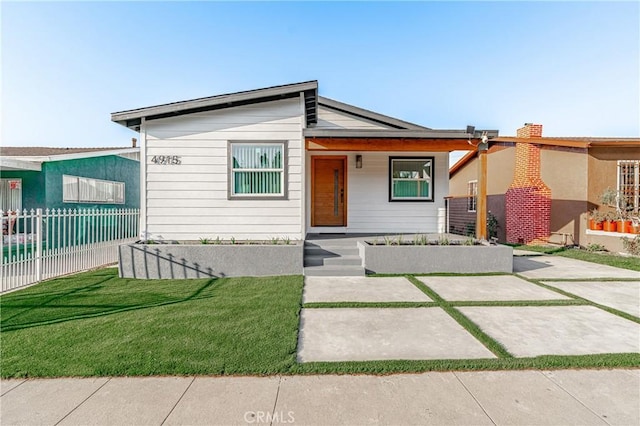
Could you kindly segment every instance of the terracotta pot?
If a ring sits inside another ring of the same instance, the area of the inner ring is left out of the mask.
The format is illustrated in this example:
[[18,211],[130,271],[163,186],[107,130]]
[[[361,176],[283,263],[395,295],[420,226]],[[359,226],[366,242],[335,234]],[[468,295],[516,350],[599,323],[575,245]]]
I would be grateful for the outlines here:
[[616,232],[617,227],[616,226],[616,221],[610,221],[608,220],[603,222],[603,230],[607,232]]
[[597,222],[593,219],[590,219],[589,224],[590,229],[593,230],[603,230],[603,226],[602,222]]
[[634,230],[633,223],[630,221],[626,221],[625,224],[625,232],[628,233],[635,233]]
[[627,232],[627,224],[631,222],[630,221],[624,220],[618,220],[614,223],[616,223],[616,232],[620,233],[624,233]]

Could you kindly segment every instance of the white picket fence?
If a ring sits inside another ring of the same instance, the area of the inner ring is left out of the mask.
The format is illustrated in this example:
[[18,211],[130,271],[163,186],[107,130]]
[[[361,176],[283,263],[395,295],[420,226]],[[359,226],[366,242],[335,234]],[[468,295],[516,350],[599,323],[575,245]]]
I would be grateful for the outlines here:
[[113,263],[118,261],[118,245],[138,240],[139,228],[139,209],[57,209],[50,210],[34,209],[15,212],[0,212],[2,219],[2,260],[0,271],[1,291],[3,292],[48,279]]

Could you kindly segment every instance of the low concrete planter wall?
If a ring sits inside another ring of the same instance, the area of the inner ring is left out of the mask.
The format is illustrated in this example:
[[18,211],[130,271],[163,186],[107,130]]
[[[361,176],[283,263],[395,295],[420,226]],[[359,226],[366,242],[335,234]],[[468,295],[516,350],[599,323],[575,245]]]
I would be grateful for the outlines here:
[[513,249],[508,246],[498,246],[430,245],[420,246],[412,245],[396,246],[370,245],[366,243],[358,242],[359,249],[366,271],[375,273],[513,273]]
[[179,244],[128,244],[119,246],[119,277],[128,278],[153,279],[188,279],[212,277],[302,275],[304,247],[301,242],[289,245],[229,245]]

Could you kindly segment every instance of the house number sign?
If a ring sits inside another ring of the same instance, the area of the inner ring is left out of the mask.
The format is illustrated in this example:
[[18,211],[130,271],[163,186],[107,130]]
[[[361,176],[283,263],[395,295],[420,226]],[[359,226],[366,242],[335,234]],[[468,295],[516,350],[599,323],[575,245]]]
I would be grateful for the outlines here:
[[152,163],[159,165],[180,165],[181,163],[181,156],[171,155],[173,156],[164,156],[160,155],[162,156],[153,156],[151,160]]

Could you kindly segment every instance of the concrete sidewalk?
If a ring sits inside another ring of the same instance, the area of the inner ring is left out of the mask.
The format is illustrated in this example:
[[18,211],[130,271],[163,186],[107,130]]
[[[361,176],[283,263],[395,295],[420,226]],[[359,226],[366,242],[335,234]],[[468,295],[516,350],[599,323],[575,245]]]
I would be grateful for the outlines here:
[[383,376],[347,376],[205,377],[172,377],[5,380],[1,382],[1,425],[25,424],[99,425],[186,424],[210,425],[217,424],[448,424],[528,424],[632,425],[640,423],[640,369],[620,370],[499,371],[493,372],[437,372]]

